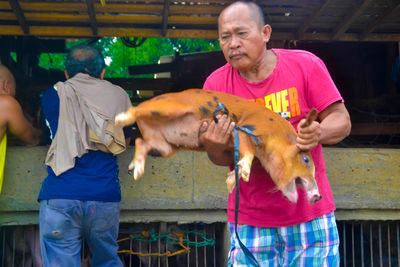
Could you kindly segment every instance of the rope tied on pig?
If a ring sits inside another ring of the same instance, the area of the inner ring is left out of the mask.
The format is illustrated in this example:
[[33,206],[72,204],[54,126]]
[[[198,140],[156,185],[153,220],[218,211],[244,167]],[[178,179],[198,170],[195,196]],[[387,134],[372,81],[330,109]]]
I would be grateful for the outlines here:
[[[239,142],[238,129],[248,134],[254,141],[258,146],[261,142],[257,135],[255,135],[253,131],[245,127],[238,126],[236,125],[234,129],[234,155],[235,177],[236,184],[235,199],[235,234],[239,244],[245,255],[251,262],[256,267],[260,266],[258,262],[253,255],[244,244],[243,244],[238,235],[237,228],[238,217],[239,203],[239,195],[240,189],[239,184],[239,168],[238,164],[239,158]],[[229,111],[223,103],[218,103],[216,110],[213,113],[213,118],[216,123],[218,123],[216,116],[222,109],[224,113],[228,115]]]
[[[262,143],[258,137],[258,136],[254,134],[254,132],[247,128],[236,125],[235,128],[235,130],[240,130],[248,134],[253,140],[256,144],[257,145],[261,144]],[[213,113],[213,119],[217,124],[218,122],[218,118],[217,120],[216,116],[222,109],[223,111],[226,115],[229,115],[229,112],[225,105],[222,103],[218,103],[216,108],[214,112]],[[237,143],[235,139],[235,151],[237,149],[238,151],[239,147],[239,141],[237,141]],[[236,161],[235,164],[237,163]]]

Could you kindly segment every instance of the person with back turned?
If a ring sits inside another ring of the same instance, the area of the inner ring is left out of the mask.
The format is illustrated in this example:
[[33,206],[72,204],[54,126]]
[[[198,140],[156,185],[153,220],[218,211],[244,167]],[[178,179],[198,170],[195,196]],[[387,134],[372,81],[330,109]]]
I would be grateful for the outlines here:
[[42,98],[42,106],[43,114],[50,129],[52,140],[46,159],[48,175],[43,182],[38,198],[40,205],[39,221],[41,250],[44,266],[80,266],[82,238],[86,240],[92,256],[92,266],[114,267],[123,266],[117,254],[118,246],[116,241],[119,229],[119,217],[121,194],[119,179],[119,169],[116,155],[124,151],[129,142],[133,130],[129,128],[122,129],[114,126],[114,119],[117,114],[131,107],[130,98],[123,89],[104,80],[105,64],[102,54],[95,48],[83,45],[71,48],[67,57],[65,71],[66,81],[58,83],[44,92]]

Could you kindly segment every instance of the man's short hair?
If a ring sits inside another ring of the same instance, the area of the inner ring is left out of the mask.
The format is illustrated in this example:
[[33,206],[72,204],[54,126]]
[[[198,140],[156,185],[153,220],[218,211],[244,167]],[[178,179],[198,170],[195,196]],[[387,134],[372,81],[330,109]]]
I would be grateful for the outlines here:
[[250,0],[239,0],[232,3],[223,9],[220,14],[218,18],[218,23],[219,25],[220,17],[220,16],[224,10],[225,11],[228,7],[234,6],[232,5],[242,4],[246,5],[249,9],[251,16],[251,17],[257,24],[260,28],[264,27],[266,25],[262,8],[256,3]]
[[105,67],[105,63],[104,58],[101,52],[97,49],[88,45],[78,45],[71,48],[67,57],[66,61],[65,68],[69,76],[69,77],[73,77],[78,73],[85,73],[95,78],[99,78],[102,71]]

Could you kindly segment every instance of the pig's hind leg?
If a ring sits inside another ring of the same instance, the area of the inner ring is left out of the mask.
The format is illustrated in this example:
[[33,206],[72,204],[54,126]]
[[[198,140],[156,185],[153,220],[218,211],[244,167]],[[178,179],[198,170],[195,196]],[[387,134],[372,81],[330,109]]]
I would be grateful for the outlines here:
[[133,170],[133,175],[135,180],[139,179],[144,173],[147,155],[158,157],[167,157],[173,154],[176,150],[169,144],[167,142],[161,141],[163,139],[153,140],[145,140],[141,138],[136,138],[135,143],[135,155],[132,161],[129,166],[129,171],[132,172]]
[[152,147],[141,138],[136,138],[135,143],[135,154],[134,158],[130,164],[128,168],[130,173],[133,171],[133,175],[135,180],[139,179],[144,173],[145,163],[147,155],[151,148]]

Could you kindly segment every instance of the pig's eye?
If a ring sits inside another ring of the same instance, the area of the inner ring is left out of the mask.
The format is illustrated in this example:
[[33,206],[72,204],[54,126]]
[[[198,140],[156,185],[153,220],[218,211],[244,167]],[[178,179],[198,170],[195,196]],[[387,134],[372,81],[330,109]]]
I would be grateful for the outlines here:
[[305,163],[309,163],[309,158],[307,156],[303,156],[303,160]]

